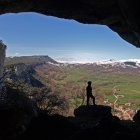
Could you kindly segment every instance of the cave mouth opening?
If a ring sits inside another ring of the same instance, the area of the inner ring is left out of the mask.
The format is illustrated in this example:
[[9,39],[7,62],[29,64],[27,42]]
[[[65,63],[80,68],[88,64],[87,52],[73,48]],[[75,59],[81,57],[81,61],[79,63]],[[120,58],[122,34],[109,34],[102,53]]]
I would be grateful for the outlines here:
[[[81,62],[88,62],[104,60],[116,60],[135,59],[139,59],[139,49],[135,48],[130,44],[121,39],[117,34],[104,25],[99,25],[85,24],[79,23],[73,20],[69,20],[48,16],[36,13],[28,12],[23,13],[15,14],[9,14],[1,15],[1,39],[5,41],[8,45],[7,52],[7,56],[36,55],[46,55],[46,53],[54,58],[59,59],[63,59],[63,57],[69,60],[69,61],[81,59]],[[28,49],[24,49],[24,46],[27,46]],[[121,52],[126,52],[124,53]]]
[[[61,62],[74,63],[92,63],[98,61],[99,63],[95,66],[94,64],[82,65],[80,67],[81,71],[78,71],[77,66],[72,69],[77,71],[72,73],[70,71],[66,71],[62,72],[58,69],[58,73],[52,70],[54,76],[58,81],[61,80],[63,81],[61,84],[56,82],[55,84],[61,86],[57,88],[61,90],[64,82],[68,82],[69,87],[66,86],[69,90],[72,85],[72,82],[77,82],[79,86],[74,86],[73,90],[80,87],[82,89],[76,92],[80,93],[85,85],[84,82],[92,77],[93,80],[96,86],[95,91],[96,94],[102,96],[96,98],[99,103],[106,103],[111,105],[115,102],[118,102],[120,106],[117,106],[125,109],[131,107],[133,108],[129,111],[133,114],[132,110],[138,109],[139,104],[137,98],[140,89],[138,85],[140,83],[138,75],[139,73],[139,60],[138,62],[139,54],[139,50],[128,43],[124,41],[115,33],[105,26],[82,24],[72,20],[68,20],[52,17],[48,17],[40,14],[32,13],[21,13],[19,14],[7,14],[0,17],[2,21],[0,24],[2,38],[7,45],[7,57],[9,56],[14,58],[14,56],[19,57],[24,56],[43,55],[47,55],[53,58],[57,61]],[[117,99],[112,93],[114,89],[122,92],[118,93],[119,101]],[[81,101],[81,99],[76,100],[72,96],[71,100],[77,107],[76,103]],[[71,81],[66,81],[65,76],[68,78],[65,73],[69,72],[71,77],[68,79]],[[36,71],[39,73],[41,69],[47,70],[47,68],[42,67]],[[120,60],[129,60],[127,59],[132,59],[125,62],[120,63],[119,59]],[[101,95],[101,91],[105,93],[105,97],[103,100],[104,95]],[[92,74],[94,69],[98,71]],[[56,76],[60,73],[63,76]],[[115,68],[113,67],[115,63]],[[80,95],[75,95],[78,97]],[[128,67],[128,71],[126,70]],[[76,79],[70,78],[72,77]]]

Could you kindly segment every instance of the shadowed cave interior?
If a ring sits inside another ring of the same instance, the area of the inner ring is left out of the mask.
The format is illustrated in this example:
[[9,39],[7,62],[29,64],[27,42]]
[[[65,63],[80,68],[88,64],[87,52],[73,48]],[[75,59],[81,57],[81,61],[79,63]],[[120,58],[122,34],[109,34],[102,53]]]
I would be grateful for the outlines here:
[[[1,100],[0,105],[0,139],[4,140],[9,139],[22,139],[20,140],[29,139],[47,139],[54,140],[58,139],[73,140],[82,139],[80,140],[89,139],[108,139],[113,140],[121,138],[122,139],[127,139],[134,140],[139,138],[140,126],[140,113],[138,110],[132,120],[121,120],[117,117],[112,115],[110,107],[101,105],[93,106],[92,105],[88,106],[82,105],[78,107],[74,110],[74,116],[69,116],[65,117],[61,115],[56,114],[50,115],[48,110],[43,110],[38,107],[35,102],[26,97],[25,93],[23,93],[23,87],[18,87],[18,84],[14,85],[7,83],[6,86],[6,100]],[[102,0],[94,0],[96,1],[87,0],[86,2],[79,0],[75,3],[75,1],[69,1],[65,2],[64,0],[59,1],[57,0],[50,0],[46,1],[40,0],[36,1],[30,0],[31,1],[23,0],[22,2],[18,0],[13,0],[12,2],[9,0],[0,0],[0,14],[15,12],[30,12],[28,11],[36,12],[48,15],[57,16],[63,18],[74,19],[78,21],[84,23],[95,24],[102,24],[106,25],[116,32],[124,39],[129,42],[138,47],[140,46],[139,38],[140,34],[140,25],[139,18],[136,17],[139,15],[138,2],[129,0],[126,1],[116,0],[113,1],[109,0],[106,2]],[[48,96],[48,97],[52,98],[55,103],[58,98]],[[0,66],[1,70],[0,73],[0,77],[2,74],[2,67]],[[3,66],[3,59],[1,59],[0,62]],[[5,54],[1,55],[1,56],[5,57]],[[41,100],[39,97],[37,100]],[[67,107],[66,103],[64,107]]]

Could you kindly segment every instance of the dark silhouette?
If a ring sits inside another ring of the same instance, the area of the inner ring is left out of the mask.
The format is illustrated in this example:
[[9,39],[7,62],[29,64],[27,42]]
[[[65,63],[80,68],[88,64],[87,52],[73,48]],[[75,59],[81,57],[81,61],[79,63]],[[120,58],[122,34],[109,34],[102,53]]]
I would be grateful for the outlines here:
[[95,98],[92,94],[92,85],[91,87],[92,82],[90,81],[89,80],[87,84],[89,85],[86,87],[86,89],[87,101],[87,105],[89,105],[89,101],[91,97],[93,101],[93,105],[95,105]]

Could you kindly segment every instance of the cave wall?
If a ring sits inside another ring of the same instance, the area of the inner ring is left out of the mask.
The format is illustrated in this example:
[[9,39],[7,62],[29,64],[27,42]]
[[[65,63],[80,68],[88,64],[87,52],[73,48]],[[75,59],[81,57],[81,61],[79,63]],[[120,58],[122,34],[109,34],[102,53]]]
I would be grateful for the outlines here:
[[2,80],[3,74],[3,68],[4,64],[5,56],[6,45],[1,41],[0,42],[0,91],[1,93],[2,85],[2,81],[3,79]]

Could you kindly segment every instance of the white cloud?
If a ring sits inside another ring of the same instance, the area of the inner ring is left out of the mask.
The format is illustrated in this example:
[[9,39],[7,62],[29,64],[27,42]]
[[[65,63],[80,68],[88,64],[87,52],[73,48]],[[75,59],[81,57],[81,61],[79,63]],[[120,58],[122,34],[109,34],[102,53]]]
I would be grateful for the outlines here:
[[17,52],[16,51],[15,56],[19,56],[19,53]]

